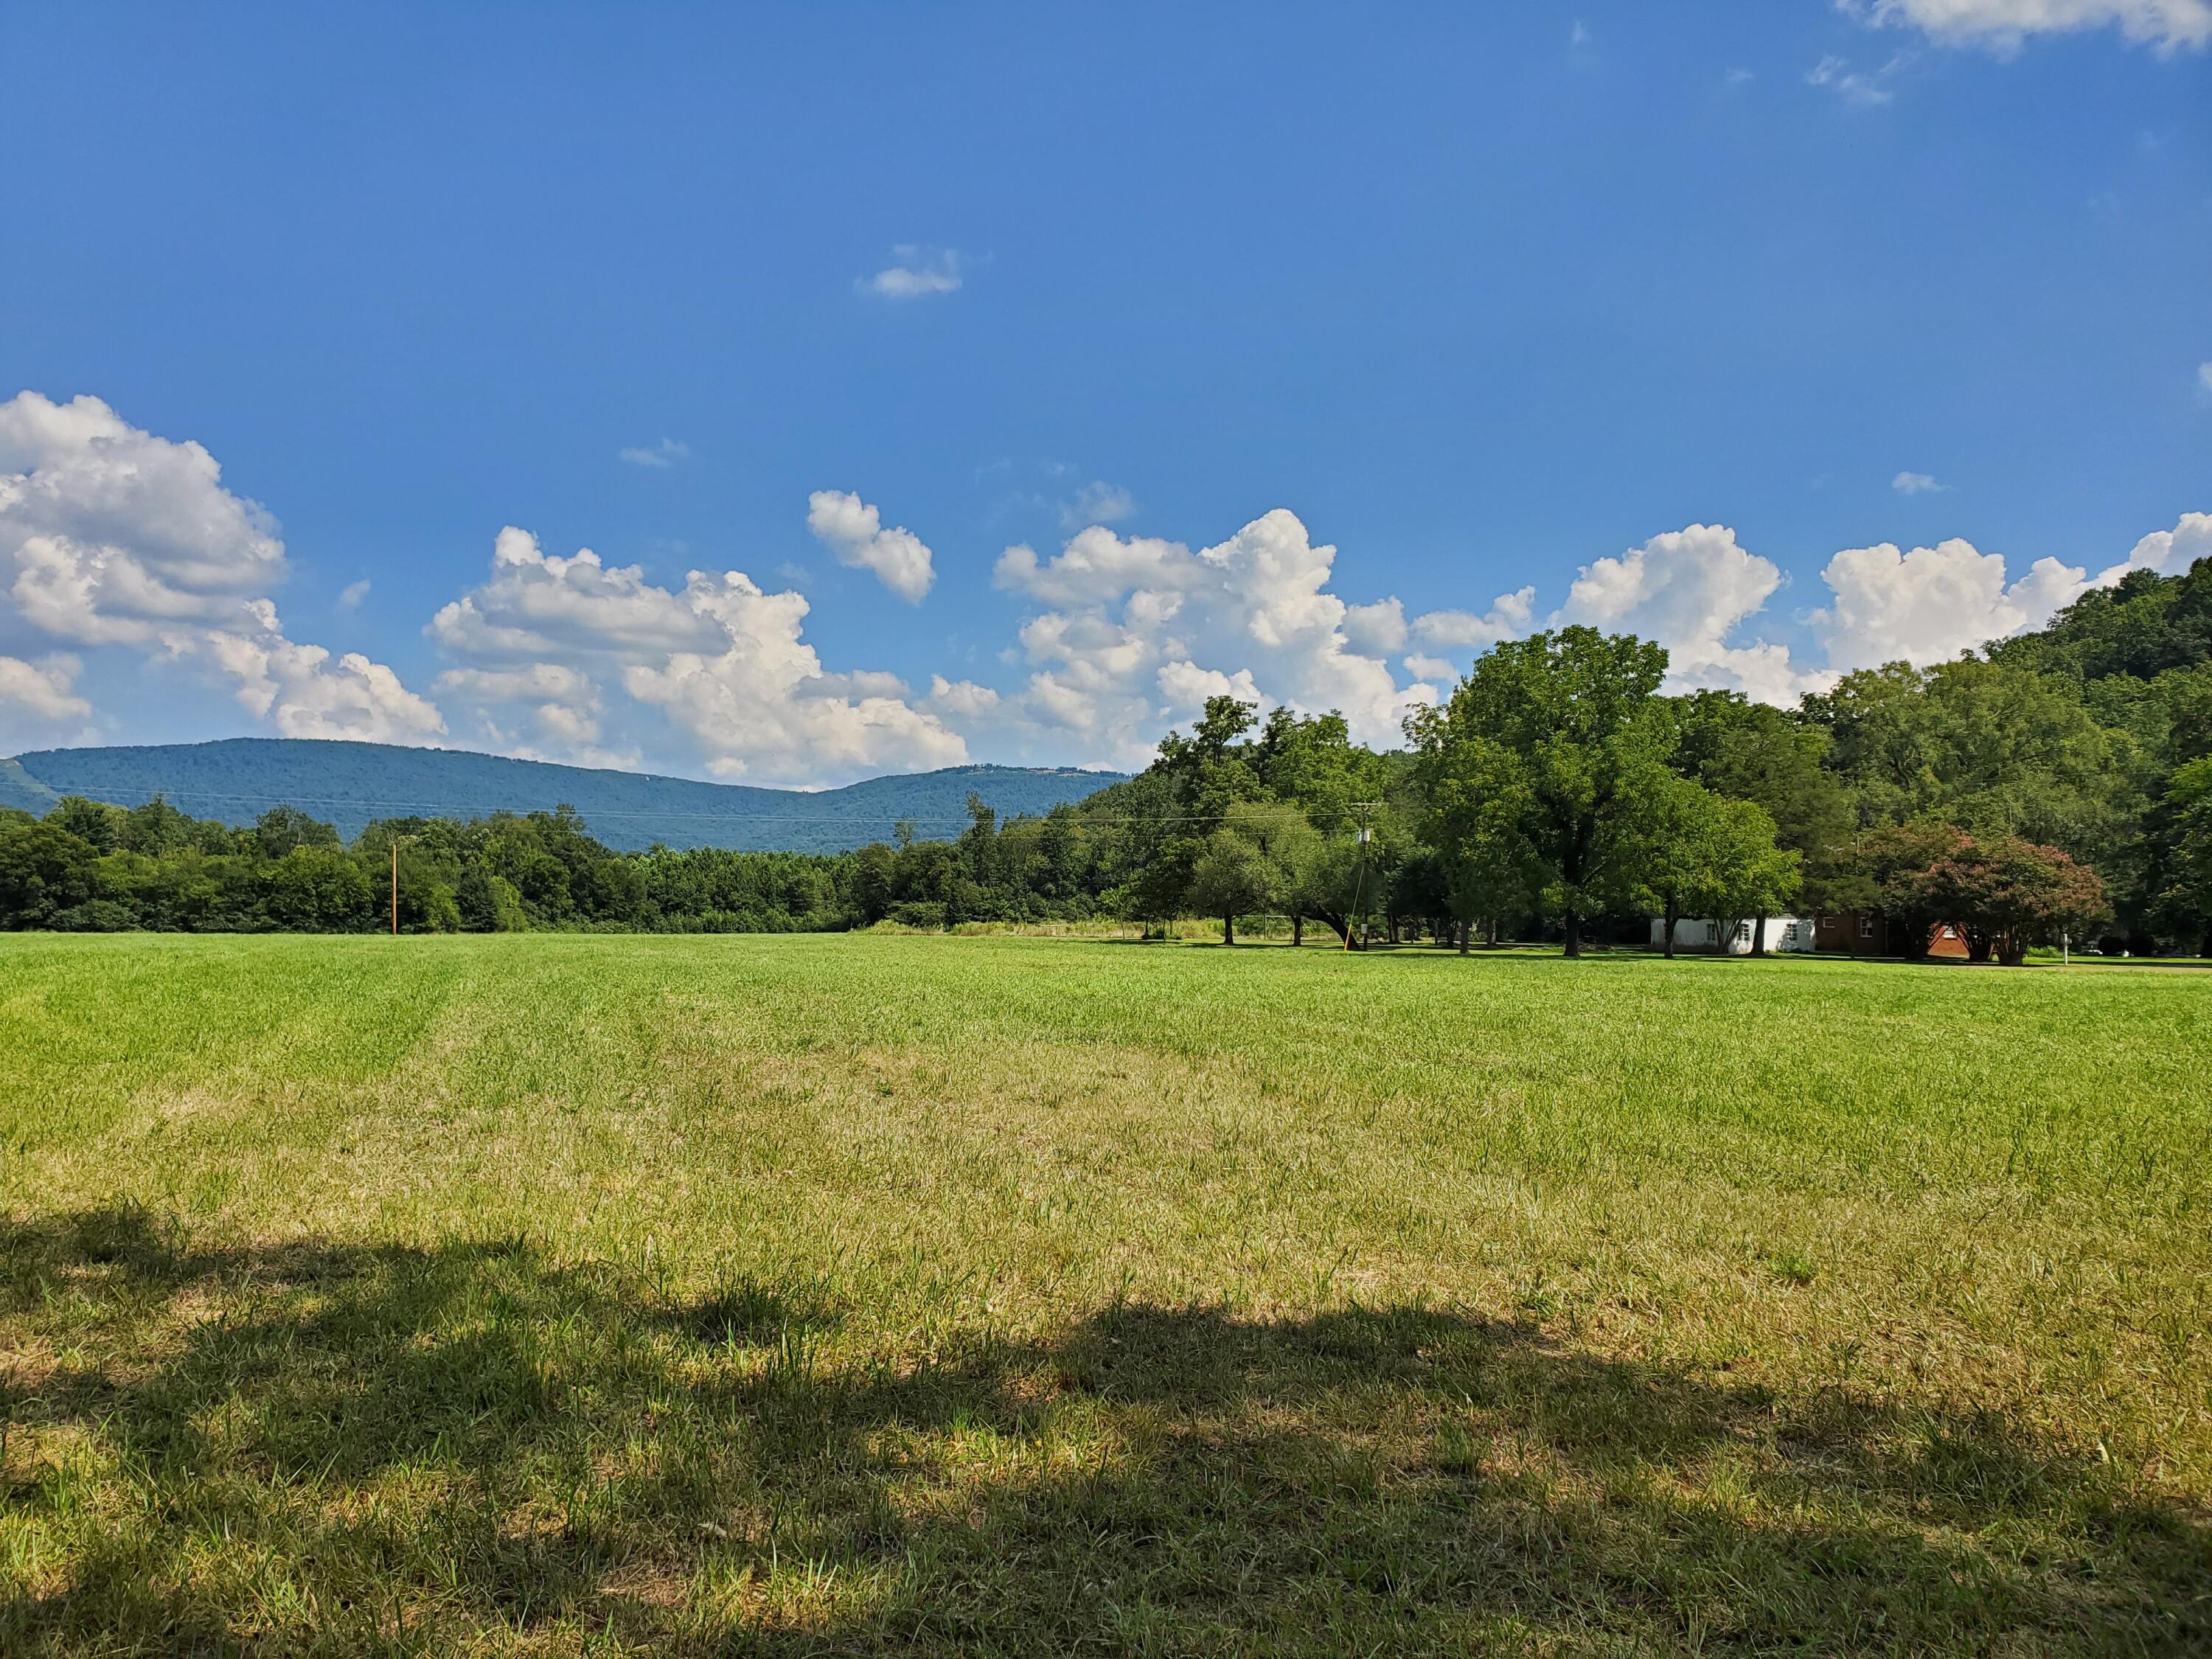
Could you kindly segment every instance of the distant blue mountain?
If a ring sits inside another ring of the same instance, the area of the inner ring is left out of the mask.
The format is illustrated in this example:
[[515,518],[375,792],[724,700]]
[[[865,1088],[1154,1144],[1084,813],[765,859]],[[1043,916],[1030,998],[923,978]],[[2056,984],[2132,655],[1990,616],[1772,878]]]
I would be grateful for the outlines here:
[[836,851],[890,838],[899,820],[910,818],[922,838],[950,837],[965,825],[968,796],[977,793],[1003,817],[1041,813],[1121,781],[1122,773],[975,765],[878,779],[817,793],[731,785],[500,757],[470,752],[343,741],[239,738],[202,744],[47,750],[0,762],[0,804],[41,812],[66,793],[135,806],[160,794],[189,815],[244,825],[278,804],[295,806],[353,836],[370,818],[407,816],[465,817],[574,805],[594,836],[613,848],[707,846],[761,850]]

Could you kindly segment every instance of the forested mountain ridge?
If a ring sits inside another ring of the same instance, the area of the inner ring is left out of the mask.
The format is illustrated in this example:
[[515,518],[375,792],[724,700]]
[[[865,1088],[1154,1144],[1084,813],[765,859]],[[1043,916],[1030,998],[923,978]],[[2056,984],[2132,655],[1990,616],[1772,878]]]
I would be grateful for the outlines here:
[[1123,774],[1077,769],[969,766],[872,779],[841,788],[809,793],[513,759],[460,750],[296,738],[234,738],[190,744],[93,747],[32,751],[0,763],[0,804],[42,815],[67,794],[136,807],[159,796],[191,817],[245,827],[275,806],[297,807],[352,839],[372,820],[398,817],[481,817],[573,805],[605,847],[637,851],[651,846],[809,852],[838,852],[890,837],[902,818],[924,836],[949,836],[968,823],[967,801],[973,793],[1003,816],[1039,815],[1119,781]]
[[[1409,747],[1380,751],[1352,742],[1345,720],[1217,698],[1136,777],[966,768],[805,795],[372,745],[248,743],[195,746],[202,771],[164,800],[81,769],[161,751],[52,750],[0,769],[0,928],[354,931],[397,921],[403,931],[566,927],[750,931],[998,921],[1216,918],[1225,945],[1252,915],[1322,925],[1341,940],[1515,939],[1644,940],[1647,917],[1711,920],[1716,938],[1760,938],[1761,917],[1870,910],[1907,951],[1939,924],[1962,928],[1972,955],[2018,963],[2032,945],[2069,938],[2136,954],[2212,951],[2212,559],[2175,578],[2142,572],[2076,602],[2045,629],[1923,669],[1901,662],[1859,671],[1787,710],[1719,690],[1666,694],[1668,654],[1656,642],[1573,626],[1500,643],[1478,659],[1443,703],[1408,720]],[[267,754],[368,755],[386,769],[337,798],[327,764],[266,811],[234,771]],[[456,768],[495,771],[495,799],[457,799]],[[514,810],[516,777],[574,811]],[[374,810],[379,815],[348,837],[331,824]],[[1009,803],[1009,783],[1046,793]]]

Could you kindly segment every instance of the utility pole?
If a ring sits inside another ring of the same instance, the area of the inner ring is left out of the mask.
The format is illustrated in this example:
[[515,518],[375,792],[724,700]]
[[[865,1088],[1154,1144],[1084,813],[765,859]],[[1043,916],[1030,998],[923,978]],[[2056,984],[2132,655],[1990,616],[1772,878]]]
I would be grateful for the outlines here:
[[1354,950],[1353,937],[1354,930],[1364,915],[1363,903],[1364,878],[1370,834],[1367,823],[1367,812],[1379,803],[1370,802],[1355,802],[1348,804],[1360,813],[1360,822],[1356,833],[1356,841],[1358,849],[1358,861],[1353,899],[1352,915],[1347,918],[1346,934],[1346,950]]
[[410,841],[416,837],[394,835],[390,842],[391,864],[390,892],[391,932],[393,937],[398,936],[398,888],[399,881],[398,855],[402,841]]

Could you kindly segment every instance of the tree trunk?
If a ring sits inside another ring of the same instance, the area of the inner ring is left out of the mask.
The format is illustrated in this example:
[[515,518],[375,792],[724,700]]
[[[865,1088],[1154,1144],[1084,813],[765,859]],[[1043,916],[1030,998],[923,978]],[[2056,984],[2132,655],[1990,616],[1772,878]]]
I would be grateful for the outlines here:
[[1293,914],[1291,920],[1293,923],[1293,947],[1303,945],[1303,916],[1299,914]]
[[1763,957],[1766,955],[1765,940],[1766,915],[1763,913],[1759,913],[1756,917],[1751,953],[1753,957]]
[[1233,929],[1233,915],[1225,914],[1223,919],[1223,944],[1227,946],[1233,946],[1235,943]]
[[[1500,918],[1494,913],[1486,920],[1486,948],[1495,949],[1498,945],[1500,934]],[[2212,955],[2212,951],[2208,951],[2207,955]]]
[[1671,961],[1675,956],[1678,915],[1674,899],[1670,896],[1666,902],[1663,921],[1664,956]]
[[1571,907],[1565,912],[1565,956],[1570,958],[1578,957],[1581,954],[1581,919],[1579,914]]
[[1470,920],[1461,921],[1458,933],[1457,947],[1459,954],[1463,956],[1468,953],[1474,924]]

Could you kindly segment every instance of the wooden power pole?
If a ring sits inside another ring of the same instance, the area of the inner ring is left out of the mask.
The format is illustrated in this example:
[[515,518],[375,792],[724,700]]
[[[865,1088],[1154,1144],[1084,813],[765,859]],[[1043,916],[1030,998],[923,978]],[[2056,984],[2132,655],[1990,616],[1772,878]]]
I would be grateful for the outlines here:
[[1363,911],[1364,876],[1370,835],[1367,823],[1367,812],[1378,803],[1368,802],[1350,803],[1360,814],[1360,822],[1355,836],[1358,851],[1358,864],[1356,876],[1352,916],[1347,918],[1345,948],[1348,951],[1354,949],[1353,935]]
[[416,836],[394,835],[390,842],[391,862],[390,890],[391,932],[395,938],[399,933],[398,916],[398,895],[399,891],[398,851],[402,842],[415,840]]

